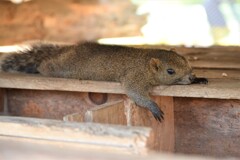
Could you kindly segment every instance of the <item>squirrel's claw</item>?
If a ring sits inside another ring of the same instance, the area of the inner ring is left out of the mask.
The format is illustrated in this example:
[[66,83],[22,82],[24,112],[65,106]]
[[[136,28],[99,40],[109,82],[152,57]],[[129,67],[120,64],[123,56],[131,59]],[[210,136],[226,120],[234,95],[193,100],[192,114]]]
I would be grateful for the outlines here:
[[164,112],[160,109],[156,103],[152,103],[154,104],[150,107],[150,110],[154,117],[157,121],[162,122],[164,119]]
[[198,77],[194,78],[194,81],[193,79],[192,84],[207,84],[208,83],[208,79],[204,78],[196,78]]

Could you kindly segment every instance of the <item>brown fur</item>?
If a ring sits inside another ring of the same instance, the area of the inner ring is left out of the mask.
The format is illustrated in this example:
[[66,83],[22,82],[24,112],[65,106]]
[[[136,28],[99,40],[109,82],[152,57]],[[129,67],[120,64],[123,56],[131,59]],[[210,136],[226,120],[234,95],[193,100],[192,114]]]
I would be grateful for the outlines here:
[[[141,49],[121,46],[101,45],[94,43],[84,43],[82,44],[61,46],[50,44],[33,45],[32,49],[19,54],[14,54],[8,57],[3,61],[2,68],[5,71],[12,71],[12,70],[30,73],[36,73],[40,72],[43,75],[47,76],[73,78],[83,80],[114,81],[121,82],[126,91],[127,95],[131,98],[140,106],[148,108],[157,120],[161,121],[163,118],[163,113],[154,101],[152,101],[149,96],[149,90],[154,86],[164,84],[190,84],[194,78],[191,74],[192,70],[187,60],[173,51],[162,50],[158,49]],[[168,69],[172,69],[176,72],[172,74],[168,73]]]

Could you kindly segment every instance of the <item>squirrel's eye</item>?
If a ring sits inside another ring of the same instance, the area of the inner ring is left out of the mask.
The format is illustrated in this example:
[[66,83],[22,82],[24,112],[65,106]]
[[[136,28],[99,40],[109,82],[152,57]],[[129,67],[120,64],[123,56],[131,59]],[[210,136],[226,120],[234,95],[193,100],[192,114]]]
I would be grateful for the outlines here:
[[175,71],[172,69],[167,69],[168,74],[171,75],[175,74]]

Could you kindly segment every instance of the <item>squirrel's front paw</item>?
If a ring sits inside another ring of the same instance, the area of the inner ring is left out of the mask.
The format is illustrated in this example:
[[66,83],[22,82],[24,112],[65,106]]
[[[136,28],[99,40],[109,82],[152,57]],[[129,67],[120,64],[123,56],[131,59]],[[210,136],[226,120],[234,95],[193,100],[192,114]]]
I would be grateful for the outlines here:
[[164,116],[163,118],[164,114],[162,110],[161,110],[155,102],[151,102],[153,103],[149,106],[149,109],[153,115],[155,119],[159,121],[160,123],[163,119],[164,121]]
[[208,79],[204,78],[196,78],[198,77],[194,78],[194,81],[193,79],[192,84],[207,84],[208,83]]

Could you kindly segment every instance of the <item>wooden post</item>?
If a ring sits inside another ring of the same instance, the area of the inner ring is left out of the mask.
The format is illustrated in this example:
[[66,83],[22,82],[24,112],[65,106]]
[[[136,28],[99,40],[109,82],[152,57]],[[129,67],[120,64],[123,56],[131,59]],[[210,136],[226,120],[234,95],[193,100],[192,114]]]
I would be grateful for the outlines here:
[[164,120],[163,122],[159,122],[155,120],[151,113],[146,109],[136,106],[133,102],[129,102],[125,103],[127,108],[131,108],[129,116],[130,120],[128,120],[128,125],[135,126],[144,126],[151,127],[153,130],[153,134],[151,142],[152,146],[151,146],[153,150],[169,152],[174,152],[174,145],[175,141],[174,130],[174,112],[173,97],[166,97],[157,96],[153,97],[154,101],[160,106],[164,113]]
[[3,89],[0,88],[0,112],[1,114],[4,110],[4,94]]
[[0,114],[6,114],[7,112],[7,99],[6,90],[2,88],[0,88]]

